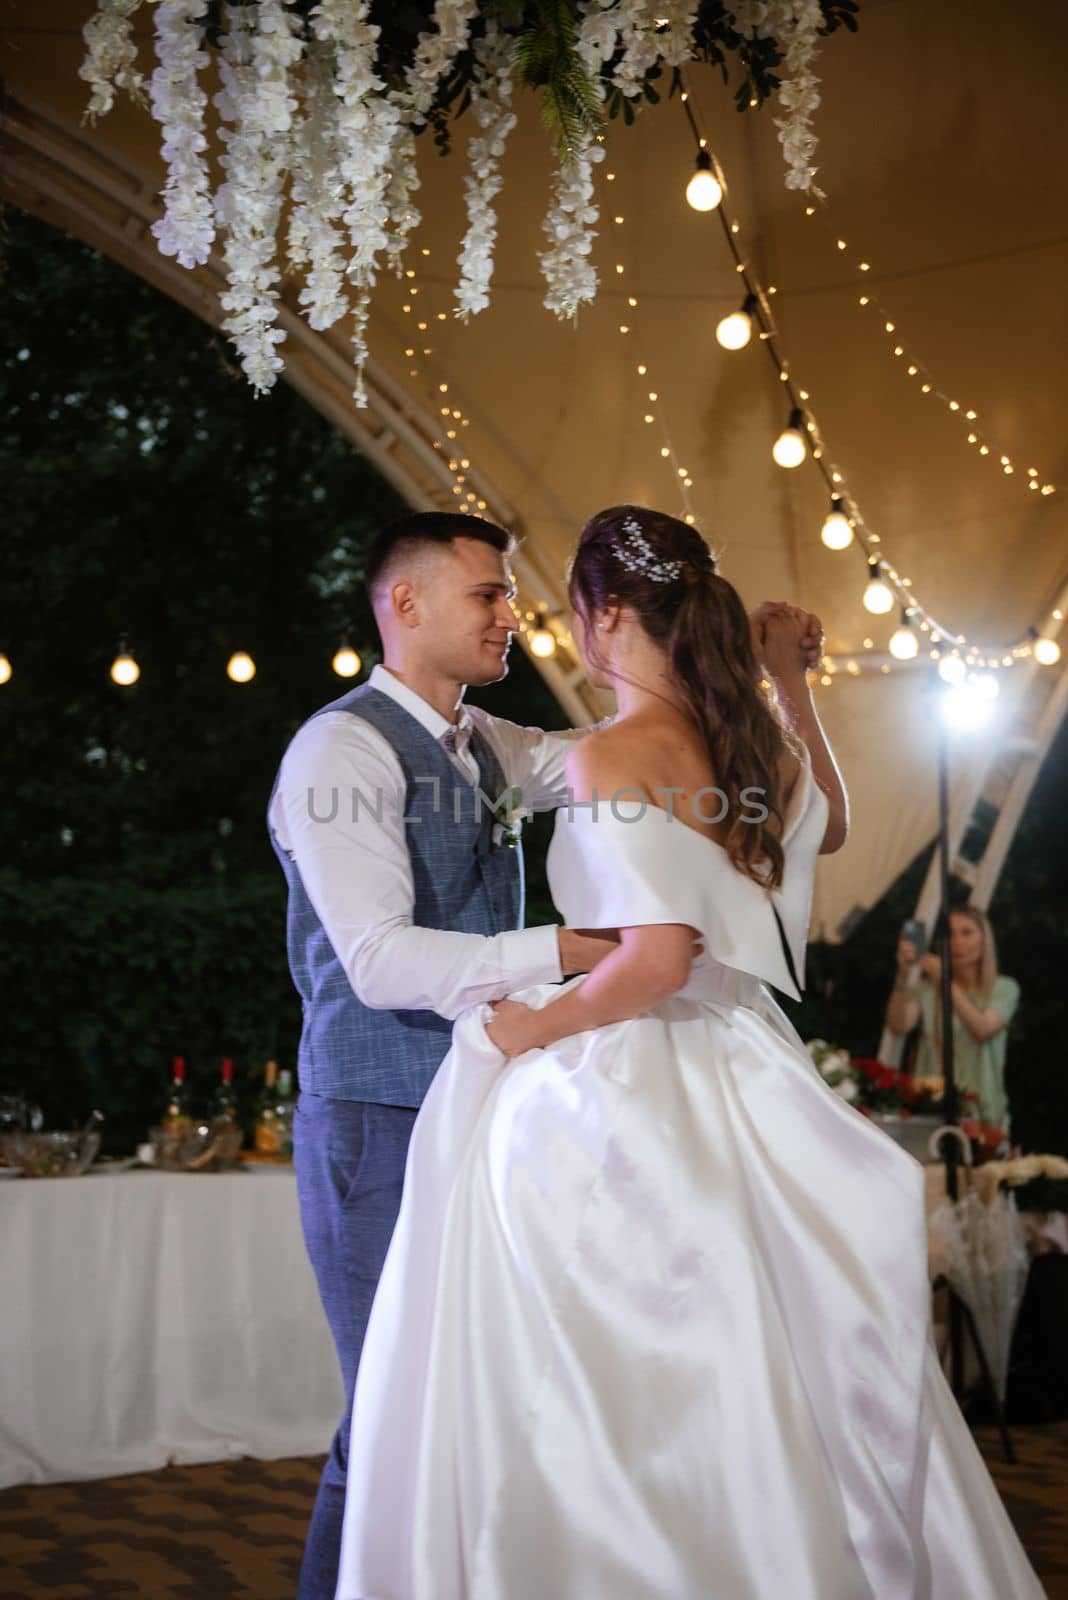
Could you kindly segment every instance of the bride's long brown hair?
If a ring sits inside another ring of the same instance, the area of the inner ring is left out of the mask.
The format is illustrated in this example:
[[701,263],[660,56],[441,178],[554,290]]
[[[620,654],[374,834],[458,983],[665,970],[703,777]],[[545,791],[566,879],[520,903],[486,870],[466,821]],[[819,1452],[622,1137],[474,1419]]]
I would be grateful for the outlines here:
[[[598,512],[584,527],[569,575],[569,599],[584,617],[615,602],[631,608],[649,638],[664,649],[670,677],[705,745],[716,784],[726,797],[727,832],[722,842],[736,868],[765,887],[778,887],[783,875],[781,788],[778,766],[787,744],[784,731],[760,688],[761,673],[752,644],[748,616],[734,587],[718,573],[712,552],[695,529],[674,517],[633,505],[621,505]],[[764,822],[744,820],[742,791],[756,789],[769,814]],[[659,565],[660,580],[649,575],[651,561]],[[640,539],[623,526],[639,529]]]

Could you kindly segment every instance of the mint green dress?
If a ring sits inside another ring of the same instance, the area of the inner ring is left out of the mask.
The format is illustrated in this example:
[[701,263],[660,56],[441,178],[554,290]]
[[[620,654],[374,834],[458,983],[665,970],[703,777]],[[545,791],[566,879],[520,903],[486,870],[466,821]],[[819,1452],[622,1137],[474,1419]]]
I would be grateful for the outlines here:
[[[1006,1024],[993,1038],[980,1042],[973,1037],[955,1013],[953,1019],[955,1081],[960,1093],[973,1092],[978,1099],[961,1106],[961,1114],[975,1116],[988,1124],[1007,1129],[1009,1124],[1008,1106],[1004,1083],[1004,1071],[1008,1026],[1018,1006],[1021,988],[1014,978],[999,974],[986,1001],[976,991],[967,991],[967,998],[983,1009],[994,1008],[1003,1018]],[[917,1076],[943,1076],[942,1056],[935,1030],[935,1008],[939,1003],[938,990],[927,982],[919,984],[917,996],[921,1009],[922,1031],[914,1067]]]

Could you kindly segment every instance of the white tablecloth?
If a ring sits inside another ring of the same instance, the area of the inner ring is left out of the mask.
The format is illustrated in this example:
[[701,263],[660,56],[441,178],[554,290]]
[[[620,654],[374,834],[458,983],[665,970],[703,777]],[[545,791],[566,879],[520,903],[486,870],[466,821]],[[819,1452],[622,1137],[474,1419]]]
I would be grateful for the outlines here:
[[301,1237],[294,1173],[279,1169],[218,1175],[135,1172],[56,1180],[7,1179],[0,1186],[0,1485],[93,1478],[246,1455],[266,1459],[326,1451],[344,1400],[337,1361]]

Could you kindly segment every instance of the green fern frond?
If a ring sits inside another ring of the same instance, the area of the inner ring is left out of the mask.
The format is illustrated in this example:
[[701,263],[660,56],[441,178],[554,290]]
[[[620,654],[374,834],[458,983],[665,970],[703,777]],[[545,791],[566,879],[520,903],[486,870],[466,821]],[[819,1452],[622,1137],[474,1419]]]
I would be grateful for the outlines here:
[[530,23],[518,37],[516,47],[517,77],[526,85],[542,89],[541,110],[543,123],[552,136],[564,162],[572,162],[584,144],[601,130],[603,113],[596,87],[589,77],[577,52],[577,29],[575,15],[567,0],[540,0]]

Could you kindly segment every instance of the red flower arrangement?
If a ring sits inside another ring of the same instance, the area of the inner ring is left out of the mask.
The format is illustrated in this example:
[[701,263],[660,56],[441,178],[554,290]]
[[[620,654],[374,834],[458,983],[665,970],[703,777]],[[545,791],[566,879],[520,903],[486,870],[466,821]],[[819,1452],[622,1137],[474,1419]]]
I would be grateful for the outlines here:
[[[863,1113],[895,1114],[903,1118],[915,1115],[936,1115],[942,1111],[944,1102],[943,1080],[916,1078],[873,1059],[852,1057],[852,1063],[858,1082],[857,1108]],[[962,1114],[958,1120],[965,1137],[976,1147],[979,1160],[991,1158],[1006,1140],[1006,1130]],[[974,1091],[958,1091],[961,1110],[965,1112],[978,1102]]]

